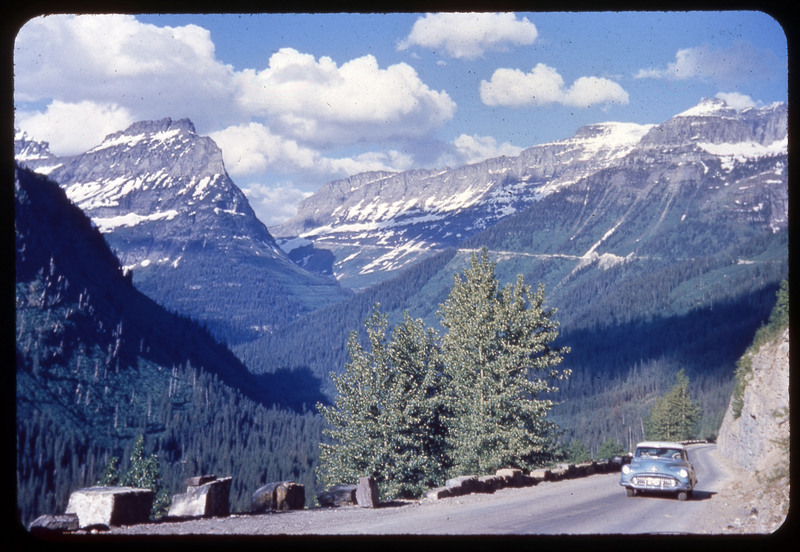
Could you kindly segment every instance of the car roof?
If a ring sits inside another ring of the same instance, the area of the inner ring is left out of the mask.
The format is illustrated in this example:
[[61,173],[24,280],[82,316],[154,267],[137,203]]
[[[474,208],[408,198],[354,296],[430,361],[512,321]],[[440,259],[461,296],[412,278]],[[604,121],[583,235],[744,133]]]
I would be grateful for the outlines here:
[[636,444],[637,448],[640,447],[666,448],[672,448],[685,449],[685,446],[683,444],[675,442],[657,441],[646,441]]

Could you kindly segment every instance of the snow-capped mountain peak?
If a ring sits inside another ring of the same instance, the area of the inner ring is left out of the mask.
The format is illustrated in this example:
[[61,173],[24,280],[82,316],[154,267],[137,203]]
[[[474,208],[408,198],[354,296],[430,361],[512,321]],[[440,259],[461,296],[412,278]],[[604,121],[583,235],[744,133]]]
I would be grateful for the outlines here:
[[[221,150],[211,138],[197,135],[192,121],[165,119],[135,123],[126,129],[109,135],[99,144],[81,155],[65,158],[30,159],[25,163],[34,171],[46,166],[49,177],[65,190],[69,199],[84,211],[104,234],[126,270],[132,270],[134,285],[168,308],[204,321],[216,330],[224,333],[235,326],[241,331],[258,333],[291,319],[312,306],[337,300],[346,295],[333,281],[302,270],[280,249],[267,229],[257,218],[244,194],[231,180],[224,167]],[[222,316],[215,305],[226,302],[237,307]]]

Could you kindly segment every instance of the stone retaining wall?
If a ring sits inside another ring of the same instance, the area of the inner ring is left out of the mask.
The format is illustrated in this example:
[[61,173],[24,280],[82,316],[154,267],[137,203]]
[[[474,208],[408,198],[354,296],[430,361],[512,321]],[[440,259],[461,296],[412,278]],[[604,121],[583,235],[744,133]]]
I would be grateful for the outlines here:
[[493,475],[480,476],[470,475],[453,478],[446,481],[445,486],[429,490],[424,496],[429,500],[439,500],[445,498],[477,493],[492,493],[499,489],[511,487],[516,488],[533,486],[543,481],[555,481],[589,476],[598,473],[605,473],[620,471],[623,464],[630,462],[630,457],[624,456],[608,460],[602,460],[582,463],[577,465],[565,463],[550,469],[536,469],[526,474],[520,469],[500,469]]

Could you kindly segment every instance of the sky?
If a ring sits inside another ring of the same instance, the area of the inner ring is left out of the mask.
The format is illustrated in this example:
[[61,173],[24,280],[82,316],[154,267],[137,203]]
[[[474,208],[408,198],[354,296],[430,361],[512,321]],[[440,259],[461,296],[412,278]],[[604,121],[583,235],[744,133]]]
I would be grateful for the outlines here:
[[778,21],[759,11],[721,12],[600,12],[324,14],[152,14],[52,15],[30,19],[18,32],[14,48],[14,125],[34,139],[48,142],[54,155],[79,154],[101,143],[104,137],[143,120],[190,118],[199,135],[210,136],[222,150],[225,168],[267,227],[283,222],[296,213],[297,203],[330,181],[367,171],[454,167],[502,155],[515,155],[527,147],[571,137],[583,125],[611,121],[658,124],[708,98],[722,98],[738,110],[789,101],[787,39]]

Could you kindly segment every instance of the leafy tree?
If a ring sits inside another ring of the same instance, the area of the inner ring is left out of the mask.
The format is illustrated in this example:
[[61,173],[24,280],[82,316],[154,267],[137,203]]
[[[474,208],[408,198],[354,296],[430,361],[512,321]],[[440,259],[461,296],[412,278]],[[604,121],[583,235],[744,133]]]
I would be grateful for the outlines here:
[[676,383],[666,395],[657,401],[645,422],[645,430],[646,438],[656,440],[679,441],[691,439],[696,436],[698,424],[702,416],[702,411],[699,405],[692,400],[689,393],[689,379],[681,369],[676,375]]
[[501,467],[529,468],[539,466],[552,459],[556,449],[555,436],[557,427],[546,417],[554,402],[545,395],[557,390],[553,383],[568,378],[570,370],[556,370],[568,350],[551,347],[558,334],[558,324],[553,318],[556,309],[545,310],[543,285],[534,294],[519,275],[516,284],[501,288],[495,275],[495,264],[490,261],[487,250],[483,249],[480,256],[473,255],[470,266],[462,277],[456,274],[450,295],[440,307],[441,324],[447,331],[442,343],[447,404],[451,414],[446,420],[447,437],[453,462],[452,474],[487,473]]
[[441,480],[443,459],[439,387],[438,351],[435,334],[418,320],[412,320],[406,312],[402,323],[393,331],[391,341],[386,338],[387,317],[381,313],[379,305],[375,305],[371,316],[365,323],[369,347],[366,351],[359,343],[354,331],[347,342],[350,359],[342,374],[331,374],[337,390],[337,398],[333,406],[317,405],[330,425],[324,432],[332,441],[320,444],[320,462],[318,474],[326,485],[356,481],[361,476],[372,476],[378,484],[382,497],[412,496]]

